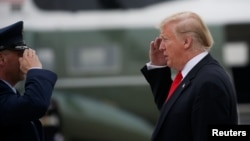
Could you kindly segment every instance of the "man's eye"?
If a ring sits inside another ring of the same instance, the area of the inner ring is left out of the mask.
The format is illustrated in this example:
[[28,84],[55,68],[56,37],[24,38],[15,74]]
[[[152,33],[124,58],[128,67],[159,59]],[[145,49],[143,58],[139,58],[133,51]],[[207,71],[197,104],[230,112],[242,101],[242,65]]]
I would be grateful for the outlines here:
[[163,41],[167,41],[169,39],[165,38],[162,38]]

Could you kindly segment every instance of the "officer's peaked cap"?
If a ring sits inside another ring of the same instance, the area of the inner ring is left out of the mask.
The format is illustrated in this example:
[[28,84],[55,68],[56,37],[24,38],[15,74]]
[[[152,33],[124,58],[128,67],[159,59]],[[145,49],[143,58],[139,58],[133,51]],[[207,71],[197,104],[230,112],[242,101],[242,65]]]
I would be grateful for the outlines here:
[[11,25],[4,27],[0,29],[0,50],[6,50],[4,49],[15,50],[23,50],[27,48],[23,38],[23,21],[19,21]]

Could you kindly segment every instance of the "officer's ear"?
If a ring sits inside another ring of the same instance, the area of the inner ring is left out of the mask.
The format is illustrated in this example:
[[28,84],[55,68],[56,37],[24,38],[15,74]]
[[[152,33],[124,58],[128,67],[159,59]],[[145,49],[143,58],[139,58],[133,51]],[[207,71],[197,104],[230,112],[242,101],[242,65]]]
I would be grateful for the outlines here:
[[2,52],[0,50],[0,63],[1,65],[4,61],[4,57]]
[[0,51],[0,65],[4,64],[6,61],[6,52],[4,51]]

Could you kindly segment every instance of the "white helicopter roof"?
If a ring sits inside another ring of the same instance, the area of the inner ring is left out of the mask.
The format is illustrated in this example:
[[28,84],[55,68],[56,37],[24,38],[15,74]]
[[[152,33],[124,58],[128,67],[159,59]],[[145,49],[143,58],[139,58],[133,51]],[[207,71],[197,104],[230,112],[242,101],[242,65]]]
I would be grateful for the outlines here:
[[5,8],[0,8],[0,14],[2,18],[0,26],[5,26],[9,24],[13,23],[19,20],[23,20],[24,22],[25,29],[42,30],[74,30],[84,29],[88,30],[93,29],[101,29],[124,28],[136,28],[153,27],[157,27],[161,20],[170,15],[176,12],[183,11],[191,11],[195,12],[200,15],[207,24],[218,24],[235,23],[250,22],[250,1],[248,0],[183,0],[169,1],[160,3],[143,8],[139,9],[121,10],[115,10],[103,11],[99,10],[93,11],[86,11],[72,12],[58,11],[54,12],[41,10],[36,7],[31,0],[25,0],[21,10],[17,12],[9,11],[8,10],[4,11]]

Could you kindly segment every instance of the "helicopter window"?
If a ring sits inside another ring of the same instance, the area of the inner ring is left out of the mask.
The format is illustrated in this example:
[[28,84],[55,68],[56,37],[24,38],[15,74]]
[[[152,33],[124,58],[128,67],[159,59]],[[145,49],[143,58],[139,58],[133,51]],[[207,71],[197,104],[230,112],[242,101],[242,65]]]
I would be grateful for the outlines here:
[[116,72],[119,70],[120,58],[120,49],[114,46],[94,46],[92,47],[86,47],[70,48],[69,54],[70,56],[68,57],[69,61],[69,66],[70,70],[69,70],[71,74],[80,73],[105,73]]
[[43,64],[43,68],[52,70],[56,69],[54,68],[55,64],[54,51],[50,48],[40,48],[36,50],[36,52],[40,59],[42,64]]
[[247,65],[248,61],[248,46],[246,42],[232,42],[234,43],[230,43],[224,44],[226,45],[222,48],[223,54],[223,59],[227,66],[243,66]]

